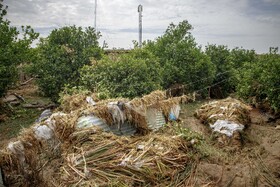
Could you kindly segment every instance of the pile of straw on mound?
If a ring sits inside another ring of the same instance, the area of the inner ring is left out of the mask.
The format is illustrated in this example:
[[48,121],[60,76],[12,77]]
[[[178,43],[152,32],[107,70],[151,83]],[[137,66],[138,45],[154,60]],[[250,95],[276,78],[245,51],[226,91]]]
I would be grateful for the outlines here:
[[5,174],[6,178],[11,186],[70,186],[74,185],[83,186],[118,186],[122,185],[127,186],[158,186],[170,184],[172,182],[179,183],[186,179],[182,175],[185,168],[189,162],[187,143],[181,136],[177,136],[174,132],[170,131],[166,133],[159,132],[140,137],[120,137],[111,133],[107,133],[95,127],[84,129],[76,130],[67,137],[63,134],[70,131],[67,127],[71,129],[71,125],[64,125],[63,130],[57,133],[53,139],[56,139],[55,144],[51,144],[48,140],[43,141],[38,139],[34,134],[31,129],[22,133],[18,139],[19,145],[15,146],[18,150],[14,152],[10,149],[6,149],[1,152],[1,157],[0,164]]
[[[147,128],[145,113],[148,107],[155,107],[167,114],[174,105],[183,102],[191,100],[186,96],[175,98],[167,98],[164,92],[157,91],[141,98],[129,101],[124,99],[100,101],[93,105],[84,102],[86,96],[69,97],[72,101],[65,101],[62,107],[63,111],[68,113],[56,112],[45,121],[35,124],[29,128],[22,131],[15,141],[10,143],[6,148],[0,151],[0,165],[4,172],[6,181],[12,186],[66,186],[77,185],[100,186],[118,186],[123,185],[127,186],[144,185],[148,185],[152,186],[169,184],[171,182],[178,183],[183,181],[185,177],[180,176],[189,160],[187,156],[187,149],[186,142],[173,131],[162,133],[162,132],[146,134],[145,136],[135,137],[123,137],[104,132],[96,127],[92,127],[84,129],[76,129],[77,121],[80,116],[92,113],[105,120],[109,124],[116,123],[120,118],[115,116],[122,111],[124,115],[121,120],[126,120],[137,126],[135,127]],[[117,104],[112,106],[110,103],[117,101]],[[118,104],[122,104],[120,108]]]
[[197,110],[195,114],[197,118],[201,120],[201,122],[205,123],[206,124],[212,124],[218,120],[227,120],[235,122],[240,124],[247,125],[250,123],[249,111],[251,110],[251,107],[247,105],[236,99],[231,98],[227,98],[222,100],[210,102],[210,103],[203,105]]
[[121,98],[97,101],[94,105],[91,105],[86,102],[86,95],[78,95],[63,97],[61,108],[63,112],[76,112],[76,114],[80,116],[85,115],[94,115],[103,120],[109,125],[118,125],[119,127],[126,121],[135,126],[138,132],[142,134],[146,134],[150,131],[148,128],[146,116],[148,108],[153,108],[163,113],[167,121],[172,108],[181,103],[187,103],[193,101],[192,96],[188,96],[184,95],[180,97],[168,98],[164,91],[155,91],[147,95],[146,95],[141,98],[136,98],[132,100],[125,99]]
[[[60,172],[55,175],[54,177],[57,184],[68,186],[75,184],[92,186],[98,186],[123,185],[128,186],[151,185],[151,186],[170,183],[170,181],[176,179],[183,170],[189,161],[186,148],[185,143],[179,136],[173,136],[166,134],[152,134],[145,136],[136,138],[122,137],[117,137],[111,133],[97,132],[93,129],[74,133],[71,140],[78,146],[67,153],[63,155],[63,164],[60,168]],[[85,133],[89,134],[87,141],[81,136]]]
[[196,111],[195,115],[202,123],[209,124],[212,129],[216,132],[220,133],[218,137],[217,136],[217,141],[221,146],[228,145],[234,150],[242,148],[242,136],[240,133],[250,122],[249,112],[252,108],[236,99],[230,98],[221,100],[211,102],[202,106]]

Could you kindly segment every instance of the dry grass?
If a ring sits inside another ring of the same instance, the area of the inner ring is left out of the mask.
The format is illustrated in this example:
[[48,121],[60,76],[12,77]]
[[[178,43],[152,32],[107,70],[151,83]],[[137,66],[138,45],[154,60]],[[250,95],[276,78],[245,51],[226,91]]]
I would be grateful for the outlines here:
[[[15,153],[6,147],[1,153],[0,164],[4,169],[7,180],[12,184],[19,186],[19,185],[36,186],[40,185],[45,186],[66,186],[73,185],[106,186],[110,185],[114,186],[125,185],[130,186],[141,185],[160,186],[162,185],[167,186],[171,181],[175,184],[180,184],[185,178],[181,176],[185,170],[185,166],[189,164],[190,160],[187,154],[188,148],[186,145],[186,140],[176,134],[173,130],[165,132],[151,133],[147,125],[146,112],[149,107],[155,107],[163,111],[167,117],[172,107],[182,102],[188,100],[188,97],[180,97],[167,99],[165,93],[161,91],[155,91],[148,95],[141,98],[130,101],[123,99],[105,100],[97,102],[95,106],[89,105],[86,101],[86,95],[65,96],[64,100],[62,103],[61,110],[68,113],[59,113],[53,114],[50,118],[38,125],[45,125],[54,130],[54,137],[50,140],[42,140],[35,136],[34,129],[35,125],[27,129],[23,130],[17,140],[23,143],[23,152]],[[93,127],[88,129],[76,129],[77,120],[81,115],[93,114],[106,121],[107,124],[112,125],[118,121],[118,114],[115,107],[110,107],[110,102],[122,103],[124,118],[131,123],[135,125],[138,131],[146,136],[132,137],[119,137],[111,133],[106,133],[99,129]],[[47,173],[48,170],[52,172]]]
[[64,156],[64,163],[60,171],[61,178],[57,179],[62,182],[63,186],[67,186],[75,184],[84,185],[84,184],[101,186],[105,185],[108,186],[112,185],[116,182],[126,184],[127,186],[144,185],[153,185],[153,186],[165,184],[166,185],[176,178],[189,162],[189,159],[187,155],[187,148],[184,141],[178,136],[174,136],[171,134],[163,134],[159,133],[146,135],[148,136],[131,138],[125,137],[118,137],[110,133],[98,132],[98,130],[90,129],[87,131],[83,130],[82,134],[86,134],[90,136],[86,139],[82,138],[81,134],[78,132],[71,137],[73,142],[79,146],[74,148],[71,153],[68,150],[68,154]]
[[202,106],[199,110],[197,110],[195,115],[204,123],[208,124],[212,124],[218,120],[218,119],[227,120],[228,120],[245,125],[245,126],[249,124],[250,122],[249,111],[252,108],[247,105],[236,99],[230,98],[228,98],[223,100],[211,102]]

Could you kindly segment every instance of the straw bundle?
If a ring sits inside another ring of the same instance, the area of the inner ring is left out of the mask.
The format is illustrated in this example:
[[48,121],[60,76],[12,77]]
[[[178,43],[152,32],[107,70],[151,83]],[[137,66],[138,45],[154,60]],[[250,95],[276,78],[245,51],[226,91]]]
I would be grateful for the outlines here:
[[41,157],[40,152],[44,151],[46,154],[48,151],[42,149],[42,142],[34,136],[34,130],[31,128],[23,130],[18,138],[18,140],[14,142],[10,142],[6,149],[2,150],[1,155],[2,159],[0,159],[0,164],[2,168],[5,173],[6,180],[9,181],[9,185],[14,186],[35,186],[38,184],[44,184],[43,180],[42,175],[41,169],[48,158]]
[[228,98],[223,100],[211,102],[202,106],[199,110],[197,110],[195,115],[204,123],[211,124],[215,122],[219,119],[224,120],[228,120],[241,124],[246,125],[250,123],[249,111],[251,108],[247,105],[236,99],[230,98]]
[[[182,139],[178,136],[173,136],[165,134],[151,134],[147,136],[135,138],[119,137],[109,133],[99,132],[93,129],[89,130],[84,130],[81,132],[76,132],[71,136],[72,142],[79,146],[73,149],[74,152],[64,155],[64,163],[60,169],[60,173],[56,175],[63,186],[77,185],[102,186],[108,186],[116,184],[126,184],[126,186],[145,185],[158,185],[167,184],[176,177],[189,161],[186,152],[186,148]],[[88,138],[82,138],[81,134],[85,134],[89,135]]]
[[156,104],[161,101],[167,99],[166,95],[164,91],[160,91],[158,90],[156,91],[155,91],[149,94],[144,96],[141,98],[136,98],[132,100],[129,102],[132,107],[135,108],[139,108],[139,109],[143,107],[144,106],[150,106]]
[[181,97],[174,97],[176,98],[172,98],[165,100],[161,101],[159,104],[160,108],[163,112],[164,115],[167,120],[169,115],[169,114],[171,110],[171,108],[172,108],[177,105],[179,105],[179,104],[181,101]]
[[[69,112],[74,111],[78,109],[86,108],[88,104],[88,101],[87,103],[86,99],[88,95],[86,94],[77,94],[71,95],[65,94],[61,99],[61,104],[60,109],[64,112]],[[92,97],[94,101],[99,101],[99,100],[94,93],[90,95],[91,99]]]
[[[226,146],[230,146],[230,149],[237,150],[242,147],[242,135],[239,131],[245,127],[250,123],[249,111],[251,108],[245,104],[238,100],[232,98],[228,98],[223,100],[211,102],[202,106],[199,110],[196,111],[196,117],[200,119],[203,123],[211,125],[218,123],[222,124],[226,126],[220,126],[217,131],[220,132],[216,137],[217,143],[222,147]],[[234,128],[236,130],[229,130]],[[216,131],[215,129],[214,127],[214,131]]]

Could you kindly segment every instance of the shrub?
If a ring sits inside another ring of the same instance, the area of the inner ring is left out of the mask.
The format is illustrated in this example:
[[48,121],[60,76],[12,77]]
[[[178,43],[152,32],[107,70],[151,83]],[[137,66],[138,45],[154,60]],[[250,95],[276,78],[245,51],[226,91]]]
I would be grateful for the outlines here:
[[30,53],[31,55],[31,48],[30,46],[33,41],[38,38],[39,34],[34,32],[34,31],[30,26],[22,27],[22,31],[23,35],[22,39],[19,39],[18,37],[20,33],[16,27],[10,26],[10,21],[3,19],[7,13],[7,7],[4,7],[3,3],[4,2],[0,0],[0,97],[2,97],[6,92],[9,86],[17,80],[17,71],[16,66],[22,62],[26,62],[31,60]]
[[222,98],[226,97],[231,93],[235,92],[235,88],[238,82],[236,76],[238,73],[240,69],[246,62],[250,62],[251,63],[255,61],[256,53],[252,50],[247,50],[240,48],[235,48],[231,50],[229,50],[226,46],[222,45],[207,45],[206,48],[205,52],[210,58],[212,63],[215,64],[217,72],[215,78],[213,82],[214,85],[217,84],[216,86],[212,87],[211,92],[211,97],[218,98]]
[[80,27],[72,26],[67,27],[62,27],[62,28],[53,30],[49,36],[45,39],[41,39],[41,41],[39,45],[40,57],[37,63],[34,63],[33,68],[33,72],[39,76],[38,84],[40,89],[43,91],[46,96],[50,97],[53,101],[57,101],[59,94],[63,89],[64,85],[67,84],[71,86],[75,86],[79,80],[79,69],[85,65],[89,65],[92,59],[100,59],[102,55],[102,49],[98,45],[98,41],[100,34],[96,32],[93,28],[89,27],[84,30]]
[[[188,84],[188,91],[192,91],[200,89],[205,87],[212,83],[214,77],[215,71],[215,66],[211,62],[209,58],[202,51],[200,47],[198,47],[193,36],[191,35],[190,31],[192,27],[187,21],[183,21],[177,25],[170,24],[163,36],[159,37],[154,41],[149,41],[144,47],[160,59],[160,63],[164,70],[163,73],[163,87],[167,88],[176,83],[181,84]],[[202,80],[198,82],[198,80]]]
[[240,72],[238,78],[237,92],[239,96],[252,103],[263,103],[268,102],[272,108],[276,112],[280,112],[280,90],[279,88],[280,78],[279,74],[280,70],[280,55],[274,54],[267,55],[263,55],[259,56],[256,62],[246,63]]
[[80,70],[81,78],[81,85],[95,92],[101,93],[101,95],[105,95],[109,97],[127,97],[131,98],[145,94],[149,93],[154,90],[161,88],[161,68],[159,64],[158,59],[150,53],[144,50],[139,49],[135,49],[128,54],[121,55],[120,57],[113,60],[105,56],[102,60],[91,66],[85,66]]

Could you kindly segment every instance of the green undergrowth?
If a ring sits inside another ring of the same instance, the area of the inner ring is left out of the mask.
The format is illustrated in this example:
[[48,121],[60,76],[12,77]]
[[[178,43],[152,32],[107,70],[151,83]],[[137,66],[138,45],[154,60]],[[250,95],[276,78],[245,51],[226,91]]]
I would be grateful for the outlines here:
[[45,106],[52,103],[50,99],[46,97],[41,97],[37,95],[33,95],[35,96],[24,96],[25,102],[21,102],[18,106],[10,106],[12,105],[2,103],[0,107],[0,113],[4,116],[4,120],[0,121],[0,141],[7,140],[15,137],[18,135],[22,128],[27,128],[31,126],[40,115],[42,113],[42,109],[34,108],[24,108],[23,105],[25,104],[29,104],[40,105]]
[[216,147],[211,140],[211,136],[207,137],[201,134],[194,131],[193,131],[189,128],[182,127],[182,125],[178,123],[179,124],[174,125],[177,134],[186,140],[191,148],[193,148],[189,153],[190,158],[192,158],[196,160],[204,159],[216,161],[225,160],[228,158],[228,153],[223,151],[223,150]]
[[26,128],[33,124],[35,121],[39,116],[42,111],[41,111],[37,109],[27,109],[20,107],[22,106],[13,107],[13,109],[9,111],[11,112],[5,115],[7,115],[7,116],[5,121],[0,123],[0,141],[11,138],[16,137],[22,128]]

